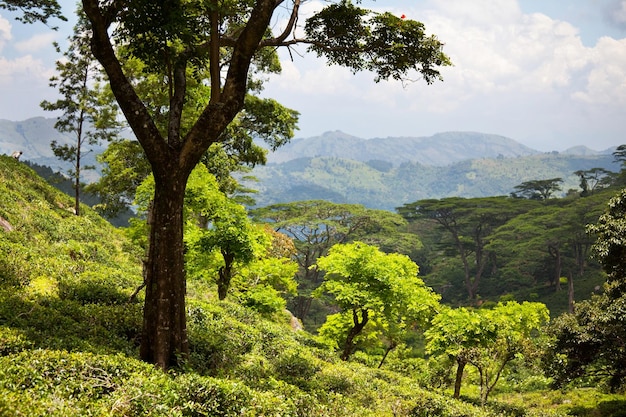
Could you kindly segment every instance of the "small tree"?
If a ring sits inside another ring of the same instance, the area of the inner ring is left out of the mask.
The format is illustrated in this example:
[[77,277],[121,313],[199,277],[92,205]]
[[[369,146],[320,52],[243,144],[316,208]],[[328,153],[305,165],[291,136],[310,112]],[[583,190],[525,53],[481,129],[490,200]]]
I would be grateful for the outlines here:
[[318,258],[316,267],[325,272],[324,283],[314,292],[318,296],[327,293],[331,294],[344,315],[351,317],[352,324],[341,347],[341,360],[347,360],[356,349],[355,339],[359,336],[373,315],[386,322],[399,325],[405,328],[411,324],[425,325],[438,305],[439,297],[418,278],[418,266],[406,256],[398,254],[385,254],[375,247],[358,241],[347,244],[338,244],[332,247],[327,256]]
[[[396,245],[407,240],[407,234],[400,233],[399,228],[406,223],[399,215],[387,211],[370,209],[356,204],[341,204],[320,200],[310,200],[276,204],[251,211],[257,221],[262,221],[293,239],[296,247],[295,258],[300,266],[297,277],[299,285],[298,295],[291,300],[290,306],[295,316],[304,321],[307,319],[312,308],[314,299],[311,294],[322,283],[322,275],[318,269],[312,268],[318,257],[327,254],[328,249],[336,244],[358,240],[381,247],[392,247],[391,240]],[[422,245],[414,235],[410,235],[414,246]]]
[[[187,249],[186,260],[187,268],[193,276],[197,270],[215,274],[219,299],[226,299],[235,271],[235,265],[243,266],[261,257],[271,242],[270,236],[264,232],[262,227],[252,224],[244,207],[232,201],[220,191],[217,181],[204,165],[198,165],[190,176],[185,196],[184,216],[185,220],[184,236]],[[154,178],[150,175],[137,189],[137,202],[140,207],[140,211],[150,217],[149,209],[151,196],[154,189]],[[214,254],[220,259],[216,260]]]
[[514,359],[519,356],[523,356],[528,352],[534,351],[531,348],[534,338],[539,336],[539,331],[549,320],[549,312],[546,306],[541,303],[524,302],[520,304],[516,302],[508,302],[497,306],[491,310],[484,310],[483,317],[495,329],[493,341],[482,348],[476,349],[469,356],[469,362],[478,369],[480,381],[481,403],[486,404],[489,396],[498,382],[506,366]]
[[[118,111],[112,96],[102,93],[99,84],[102,80],[101,73],[97,62],[91,53],[86,22],[83,16],[79,14],[79,22],[75,27],[75,33],[70,39],[69,49],[63,54],[64,60],[57,61],[56,66],[59,75],[50,78],[50,86],[58,89],[62,97],[55,102],[43,101],[40,105],[46,111],[63,111],[55,124],[55,128],[59,131],[73,134],[75,138],[74,144],[60,144],[55,141],[51,141],[51,147],[56,157],[64,161],[72,162],[72,168],[66,171],[72,181],[75,192],[75,214],[80,215],[80,208],[81,170],[95,168],[91,166],[83,166],[83,156],[90,151],[85,148],[97,144],[102,140],[112,140],[117,134],[120,128],[120,124],[117,120]],[[56,50],[60,52],[59,45],[55,44]]]
[[132,204],[136,194],[137,188],[150,174],[151,168],[139,143],[131,140],[117,140],[109,144],[104,152],[97,156],[97,160],[102,166],[101,176],[99,180],[89,184],[85,187],[85,191],[98,196],[100,201],[94,208],[102,215],[108,218],[112,218],[124,211],[129,209]]
[[547,322],[549,317],[547,308],[542,303],[525,303],[509,302],[490,309],[469,310],[464,308],[443,310],[432,320],[432,325],[425,333],[427,341],[427,352],[435,354],[443,354],[455,359],[457,365],[454,394],[455,399],[460,396],[464,367],[468,364],[474,365],[479,372],[481,392],[481,403],[486,404],[489,395],[497,383],[504,369],[518,354],[522,354],[528,346],[534,332]]

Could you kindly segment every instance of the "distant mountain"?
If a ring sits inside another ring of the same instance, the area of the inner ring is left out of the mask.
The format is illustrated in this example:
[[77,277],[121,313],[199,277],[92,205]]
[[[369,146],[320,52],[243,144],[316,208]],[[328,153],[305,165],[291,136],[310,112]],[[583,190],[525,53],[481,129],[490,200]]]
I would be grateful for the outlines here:
[[[267,166],[257,166],[252,173],[259,181],[248,185],[260,191],[255,197],[259,206],[280,202],[314,199],[324,199],[337,202],[362,204],[368,207],[392,210],[405,203],[427,198],[441,198],[450,196],[475,197],[510,194],[514,186],[528,180],[564,177],[563,190],[577,189],[579,179],[572,172],[599,167],[617,172],[621,168],[613,162],[612,149],[597,152],[582,146],[573,147],[563,152],[542,153],[503,136],[472,132],[446,132],[427,137],[397,137],[362,139],[340,131],[335,131],[309,138],[299,138],[269,154]],[[18,149],[24,152],[22,159],[59,171],[67,169],[68,164],[58,160],[50,148],[50,141],[72,144],[74,139],[71,135],[62,134],[54,129],[55,119],[38,117],[16,122],[0,119],[0,154],[10,154]],[[95,156],[106,148],[101,145],[88,154],[85,164],[94,164]],[[97,172],[90,172],[87,181],[97,179]]]
[[589,148],[585,146],[576,146],[566,149],[565,151],[561,152],[562,154],[571,155],[598,155],[610,153],[612,152],[602,151],[596,151]]
[[579,189],[579,179],[573,172],[599,167],[616,172],[622,168],[613,161],[612,148],[599,153],[583,146],[572,147],[562,153],[556,152],[541,153],[502,136],[470,132],[448,132],[420,138],[363,139],[336,131],[310,138],[298,139],[269,155],[267,166],[257,166],[252,173],[259,181],[249,185],[260,192],[255,196],[258,206],[298,200],[324,199],[340,203],[358,203],[368,207],[391,210],[403,204],[423,199],[457,196],[470,198],[510,194],[521,182],[539,179],[563,178],[563,193]]
[[[0,154],[11,155],[15,150],[24,152],[21,158],[43,166],[49,166],[55,171],[62,171],[68,168],[69,164],[56,158],[50,146],[51,141],[55,140],[60,144],[75,144],[75,139],[72,134],[58,132],[54,127],[56,119],[52,118],[36,117],[21,121],[12,121],[0,119]],[[102,146],[93,146],[93,151],[84,155],[84,165],[95,165],[95,156],[106,148]],[[96,173],[85,171],[89,180]]]
[[465,160],[481,158],[516,157],[534,155],[540,152],[523,145],[509,138],[497,135],[472,132],[452,132],[440,133],[427,137],[395,137],[363,139],[338,131],[332,131],[315,137],[295,139],[286,145],[271,153],[268,157],[268,163],[280,163],[299,158],[334,157],[364,162],[371,161],[384,161],[389,162],[396,166],[406,162],[414,162],[431,166],[442,166]]

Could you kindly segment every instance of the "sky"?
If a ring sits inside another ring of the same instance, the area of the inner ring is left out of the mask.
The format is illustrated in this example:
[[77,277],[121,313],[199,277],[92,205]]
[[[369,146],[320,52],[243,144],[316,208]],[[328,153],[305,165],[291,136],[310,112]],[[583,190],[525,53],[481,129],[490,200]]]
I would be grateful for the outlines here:
[[[362,6],[379,11],[387,11],[423,22],[428,33],[435,34],[445,45],[444,50],[454,65],[442,70],[444,81],[428,85],[414,74],[410,83],[390,81],[375,82],[372,73],[353,74],[347,69],[328,65],[299,46],[290,53],[281,50],[282,74],[268,78],[263,95],[301,112],[297,137],[309,137],[336,130],[366,139],[378,137],[427,136],[446,131],[471,131],[503,135],[539,151],[561,151],[573,146],[583,145],[598,151],[626,143],[626,0],[362,0]],[[19,120],[37,116],[53,117],[39,108],[39,102],[56,98],[56,91],[47,85],[54,72],[54,62],[60,58],[52,46],[53,41],[63,42],[69,35],[72,23],[62,24],[57,32],[42,24],[24,25],[14,20],[8,12],[0,10],[0,119]],[[323,5],[319,0],[307,0],[302,11],[309,15]],[[65,14],[71,15],[75,1],[61,0]],[[275,28],[279,30],[283,16],[278,13]]]

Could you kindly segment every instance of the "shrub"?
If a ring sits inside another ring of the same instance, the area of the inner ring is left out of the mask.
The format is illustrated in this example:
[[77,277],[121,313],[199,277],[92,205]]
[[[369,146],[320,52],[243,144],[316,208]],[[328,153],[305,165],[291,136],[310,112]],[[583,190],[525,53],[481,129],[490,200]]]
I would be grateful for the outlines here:
[[300,348],[293,348],[279,354],[273,361],[276,377],[286,382],[304,389],[309,389],[313,378],[321,370],[321,364],[320,360],[312,356],[307,350]]
[[0,356],[4,356],[22,351],[30,348],[34,345],[21,331],[3,326],[0,326]]
[[262,314],[269,315],[285,309],[286,305],[286,301],[281,296],[279,292],[273,288],[268,286],[257,286],[252,288],[242,295],[243,304]]
[[129,288],[123,289],[114,283],[121,281],[105,273],[87,273],[75,278],[65,279],[60,281],[58,285],[59,298],[63,300],[71,300],[80,302],[82,304],[98,303],[111,305],[116,304],[122,304],[128,302],[131,292]]
[[244,355],[251,352],[258,338],[258,332],[253,326],[243,323],[228,315],[217,307],[211,307],[205,304],[191,306],[189,314],[190,318],[188,325],[188,333],[190,352],[187,366],[197,372],[208,375],[225,375],[231,372],[243,359]]

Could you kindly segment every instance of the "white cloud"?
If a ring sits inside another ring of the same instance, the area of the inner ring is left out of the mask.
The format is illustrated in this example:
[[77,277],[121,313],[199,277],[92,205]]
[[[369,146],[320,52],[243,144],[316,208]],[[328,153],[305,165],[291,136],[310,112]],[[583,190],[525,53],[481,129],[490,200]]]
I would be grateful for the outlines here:
[[617,40],[607,37],[602,37],[593,50],[592,61],[592,65],[586,77],[587,82],[585,88],[581,91],[576,91],[571,94],[574,98],[590,104],[618,105],[622,106],[626,105],[626,39]]
[[3,88],[14,87],[19,84],[27,85],[31,88],[36,85],[47,85],[49,79],[53,74],[52,70],[45,67],[41,61],[32,57],[31,54],[10,60],[4,57],[0,57],[0,84]]
[[[424,22],[428,32],[436,34],[445,44],[444,51],[450,56],[454,66],[441,69],[445,81],[427,85],[422,81],[405,85],[395,81],[374,83],[372,74],[351,74],[348,70],[325,66],[325,62],[310,55],[303,57],[294,54],[294,63],[283,53],[283,74],[273,78],[267,87],[267,94],[302,112],[302,135],[317,134],[330,129],[339,129],[364,137],[395,135],[420,135],[449,130],[472,130],[503,134],[540,149],[561,149],[583,143],[588,136],[592,142],[586,144],[598,149],[605,149],[626,127],[623,115],[626,111],[626,39],[600,38],[595,45],[582,42],[580,28],[566,21],[556,19],[542,13],[524,13],[516,0],[432,0],[408,4],[399,2],[391,12]],[[626,17],[626,1],[621,1],[624,11]],[[561,139],[566,145],[555,144]]]
[[17,52],[24,53],[31,53],[39,51],[45,48],[51,48],[52,43],[53,43],[58,35],[54,32],[51,31],[49,32],[37,34],[27,39],[20,41],[15,44],[15,48]]
[[1,16],[0,17],[0,51],[2,50],[6,42],[11,40],[12,36],[11,31],[12,27],[10,22]]

